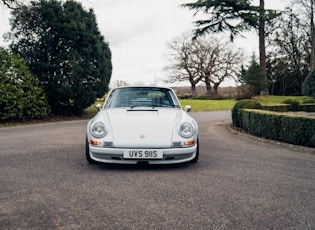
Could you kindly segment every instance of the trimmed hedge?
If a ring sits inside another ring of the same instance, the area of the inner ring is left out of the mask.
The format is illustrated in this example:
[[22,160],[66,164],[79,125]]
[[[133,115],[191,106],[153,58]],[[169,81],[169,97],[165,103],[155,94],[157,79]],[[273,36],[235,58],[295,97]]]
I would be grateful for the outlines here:
[[267,138],[278,140],[283,142],[311,147],[315,147],[315,117],[292,114],[284,114],[284,112],[294,111],[315,112],[315,104],[299,104],[299,102],[293,99],[290,99],[282,102],[285,104],[261,106],[256,100],[241,100],[235,104],[232,110],[232,120],[235,127],[239,127],[253,134]]
[[233,124],[237,127],[241,127],[242,121],[242,117],[239,111],[242,109],[262,109],[262,107],[260,103],[255,100],[251,99],[243,99],[245,100],[241,100],[236,103],[235,104],[231,111],[232,113],[232,118]]
[[300,104],[299,107],[299,111],[310,112],[315,112],[315,104]]
[[280,104],[276,105],[263,105],[262,108],[264,110],[270,111],[281,112],[289,112],[291,107],[291,105],[287,104]]
[[303,104],[315,104],[315,98],[307,98],[303,100],[302,103]]
[[283,101],[282,100],[282,104],[286,104],[290,105],[290,111],[298,111],[299,107],[298,109],[300,102],[295,99],[287,99]]
[[292,109],[292,105],[286,104],[279,104],[277,105],[263,105],[262,108],[263,110],[279,112],[299,111],[310,112],[315,112],[315,104],[299,104],[296,109]]
[[287,114],[280,114],[275,112],[259,110],[255,109],[242,109],[238,111],[241,116],[241,122],[240,126],[247,131],[256,135],[297,145],[301,145],[311,147],[315,147],[315,117],[300,116]]

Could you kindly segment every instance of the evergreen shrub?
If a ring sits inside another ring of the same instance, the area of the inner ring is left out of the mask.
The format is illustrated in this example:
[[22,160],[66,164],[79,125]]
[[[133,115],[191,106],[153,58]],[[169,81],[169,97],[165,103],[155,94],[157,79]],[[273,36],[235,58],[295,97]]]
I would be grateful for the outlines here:
[[314,98],[315,98],[315,71],[311,71],[307,76],[304,81],[302,85],[302,94],[306,96],[310,96]]
[[9,54],[4,48],[0,48],[0,121],[13,120],[23,121],[35,119],[41,119],[50,116],[50,107],[47,101],[46,95],[38,79],[33,75],[31,73],[29,69],[21,59],[14,55]]
[[236,103],[235,104],[231,111],[232,113],[232,120],[235,127],[241,127],[242,121],[242,117],[240,111],[240,109],[262,109],[262,107],[260,103],[255,100],[251,99],[243,99],[245,100],[241,100]]
[[298,100],[294,99],[287,99],[281,102],[284,104],[289,104],[290,106],[290,111],[298,111],[299,105],[300,104]]

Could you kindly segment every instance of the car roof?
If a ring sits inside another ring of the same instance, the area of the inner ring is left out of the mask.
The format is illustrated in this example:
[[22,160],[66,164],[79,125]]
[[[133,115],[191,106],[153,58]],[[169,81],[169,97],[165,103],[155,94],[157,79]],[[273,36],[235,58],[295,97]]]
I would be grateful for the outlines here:
[[165,87],[155,86],[119,86],[121,87],[116,87],[112,89],[128,88],[155,88],[165,89],[169,89],[173,90],[169,87]]

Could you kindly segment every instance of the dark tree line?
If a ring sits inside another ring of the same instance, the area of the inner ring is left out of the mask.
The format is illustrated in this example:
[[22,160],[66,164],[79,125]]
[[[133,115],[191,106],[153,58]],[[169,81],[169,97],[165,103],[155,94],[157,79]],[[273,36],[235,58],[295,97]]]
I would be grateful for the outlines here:
[[224,32],[230,33],[231,42],[238,35],[242,34],[242,32],[254,29],[258,32],[259,40],[259,65],[253,56],[248,66],[244,66],[240,74],[243,83],[248,84],[252,86],[255,94],[265,92],[267,88],[269,93],[279,95],[301,95],[303,83],[308,73],[314,70],[315,62],[315,39],[314,12],[315,0],[295,0],[284,12],[279,12],[265,8],[264,0],[260,0],[258,6],[254,6],[250,0],[225,0],[221,1],[203,0],[199,0],[192,3],[183,4],[183,6],[195,12],[195,14],[201,13],[205,14],[209,18],[196,21],[195,38],[208,33],[213,34]]
[[301,95],[302,85],[305,78],[311,70],[311,43],[309,35],[307,33],[307,29],[297,14],[294,14],[292,10],[288,8],[284,11],[279,19],[279,27],[271,34],[269,39],[270,49],[268,57],[268,73],[272,89],[271,93],[278,95]]
[[[78,115],[82,114],[83,110],[94,102],[97,97],[102,97],[108,88],[112,70],[111,59],[111,53],[108,44],[100,33],[98,28],[93,10],[86,11],[80,3],[71,0],[64,2],[53,0],[42,0],[38,1],[33,1],[28,5],[20,5],[12,10],[11,25],[12,29],[5,37],[11,42],[10,47],[11,52],[17,55],[26,63],[30,70],[39,80],[47,96],[53,114],[59,115]],[[17,3],[16,1],[10,1],[10,4]]]

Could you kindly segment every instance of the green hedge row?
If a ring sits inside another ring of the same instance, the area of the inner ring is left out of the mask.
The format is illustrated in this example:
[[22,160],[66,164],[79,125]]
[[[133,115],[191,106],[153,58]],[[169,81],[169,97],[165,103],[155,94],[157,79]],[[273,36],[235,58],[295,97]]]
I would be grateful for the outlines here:
[[299,110],[300,111],[311,112],[315,112],[315,104],[301,104],[298,106]]
[[299,111],[311,112],[315,112],[315,104],[300,104],[294,109],[292,109],[292,105],[286,104],[279,104],[277,105],[266,105],[262,106],[262,109],[265,110],[279,112]]
[[281,141],[297,145],[301,145],[311,147],[315,147],[315,117],[298,116],[294,115],[286,114],[282,114],[274,112],[255,109],[241,109],[237,111],[240,118],[241,124],[239,124],[242,128],[249,132],[263,137]]
[[290,111],[291,107],[291,105],[285,104],[281,104],[277,105],[266,105],[262,106],[262,109],[265,110],[269,111],[282,112],[286,112]]

